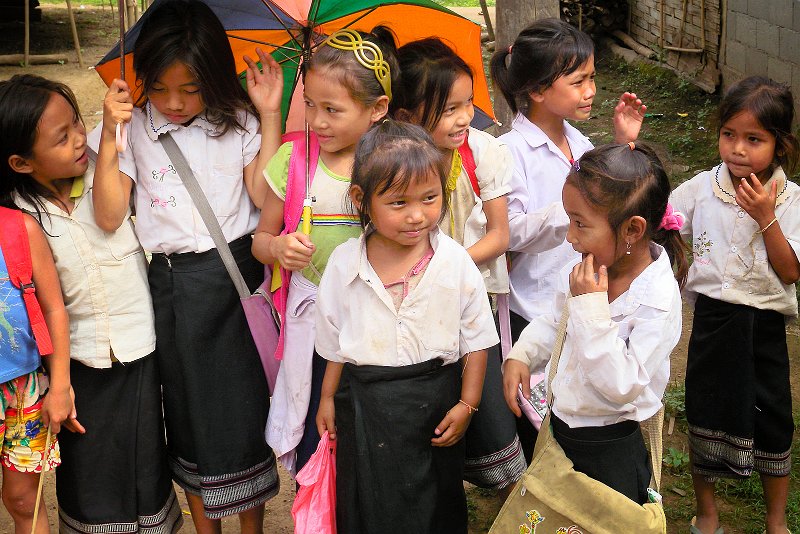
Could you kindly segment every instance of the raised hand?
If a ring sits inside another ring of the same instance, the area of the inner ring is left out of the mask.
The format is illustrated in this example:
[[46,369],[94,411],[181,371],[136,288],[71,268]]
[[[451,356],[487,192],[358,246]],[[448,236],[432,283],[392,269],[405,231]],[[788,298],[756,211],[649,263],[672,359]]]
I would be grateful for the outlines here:
[[133,106],[130,90],[128,85],[124,80],[114,79],[111,84],[104,98],[103,105],[103,130],[113,137],[116,132],[116,128],[117,124],[127,123],[131,121]]
[[615,141],[620,144],[635,141],[638,137],[644,118],[647,108],[637,96],[635,93],[624,92],[621,96],[619,101],[614,109],[613,123],[615,132]]
[[242,58],[248,66],[246,73],[246,83],[248,95],[260,114],[280,112],[281,108],[283,85],[283,70],[271,55],[265,53],[261,48],[257,48],[256,52],[261,63],[261,69],[253,59],[246,55]]

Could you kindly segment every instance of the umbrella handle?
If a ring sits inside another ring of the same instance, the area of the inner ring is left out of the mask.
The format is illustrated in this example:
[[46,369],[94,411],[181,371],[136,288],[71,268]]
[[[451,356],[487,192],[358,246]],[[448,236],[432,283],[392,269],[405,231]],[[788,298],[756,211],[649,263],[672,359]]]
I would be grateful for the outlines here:
[[312,216],[311,199],[306,198],[304,202],[302,214],[302,233],[306,235],[310,235],[311,229],[311,220]]
[[116,128],[115,141],[116,149],[118,153],[122,153],[126,150],[127,140],[127,128],[126,124],[121,123],[117,123]]

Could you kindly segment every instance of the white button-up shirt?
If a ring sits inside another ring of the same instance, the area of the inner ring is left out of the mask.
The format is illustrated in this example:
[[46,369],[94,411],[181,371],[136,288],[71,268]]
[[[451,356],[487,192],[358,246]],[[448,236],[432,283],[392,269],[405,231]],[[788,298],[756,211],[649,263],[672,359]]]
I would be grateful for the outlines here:
[[443,359],[445,364],[453,363],[468,353],[489,348],[499,342],[482,276],[464,248],[437,230],[429,236],[435,252],[417,287],[404,298],[399,310],[395,309],[392,299],[367,259],[365,238],[351,239],[336,248],[331,257],[319,287],[316,304],[316,350],[324,358],[331,361],[352,363],[359,365],[405,366],[437,358]]
[[[779,312],[789,317],[798,316],[798,305],[794,284],[783,284],[769,262],[763,237],[758,231],[758,225],[735,201],[735,188],[725,164],[721,164],[701,173],[682,184],[673,191],[670,201],[674,209],[683,213],[687,217],[680,234],[692,239],[694,261],[690,268],[684,292],[688,302],[694,304],[699,293],[718,300]],[[785,236],[796,256],[800,257],[800,187],[787,179],[783,170],[779,166],[764,187],[769,192],[773,182],[777,181],[776,217]]]
[[[107,368],[112,366],[111,351],[116,359],[124,363],[134,361],[155,351],[155,335],[152,303],[147,280],[147,262],[134,230],[129,211],[121,227],[114,232],[106,233],[96,225],[91,192],[93,182],[94,166],[93,161],[84,176],[83,189],[69,214],[48,200],[43,202],[46,212],[42,214],[41,221],[54,258],[66,307],[69,317],[71,358],[93,368]],[[18,197],[14,202],[35,214],[35,208]]]
[[[570,244],[565,241],[569,221],[561,203],[563,186],[571,167],[570,161],[539,127],[532,123],[521,113],[514,118],[512,130],[498,138],[511,149],[515,164],[511,180],[512,190],[508,197],[510,237],[509,250],[518,252],[512,255],[510,275],[510,306],[513,311],[528,320],[549,310],[556,290],[555,281],[559,272],[565,264],[579,257]],[[577,159],[593,147],[589,140],[565,121],[564,129],[573,157]]]
[[[570,298],[567,334],[553,384],[553,412],[571,427],[604,426],[626,420],[643,421],[657,412],[669,378],[671,352],[681,336],[681,299],[668,256],[662,247],[651,243],[651,254],[657,257],[631,284],[628,290],[609,304],[607,292],[588,293]],[[573,262],[560,272],[558,293],[550,313],[535,318],[522,333],[507,358],[524,362],[533,373],[548,367],[560,317],[566,299]]]
[[[223,135],[216,135],[219,129],[207,121],[204,115],[199,115],[187,126],[171,123],[149,103],[143,108],[135,108],[128,129],[128,145],[126,150],[119,154],[119,169],[135,182],[134,198],[137,230],[143,247],[148,251],[165,253],[202,252],[215,247],[212,239],[171,161],[158,140],[160,134],[170,132],[186,159],[217,217],[225,238],[229,242],[254,231],[260,215],[249,197],[243,178],[243,169],[259,154],[261,139],[258,120],[251,114],[241,111],[238,118],[245,129],[241,132],[232,127]],[[98,149],[102,125],[98,125],[88,139],[93,151]]]

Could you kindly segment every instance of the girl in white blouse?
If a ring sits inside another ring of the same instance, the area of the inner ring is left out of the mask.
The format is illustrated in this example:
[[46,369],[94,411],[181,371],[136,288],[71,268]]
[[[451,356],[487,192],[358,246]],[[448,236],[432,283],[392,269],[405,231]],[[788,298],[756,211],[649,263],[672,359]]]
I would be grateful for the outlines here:
[[681,234],[692,240],[694,259],[687,278],[686,297],[695,307],[686,372],[686,408],[697,511],[692,534],[721,532],[714,494],[715,478],[746,478],[754,471],[760,474],[766,501],[766,533],[787,533],[785,512],[791,463],[790,454],[793,426],[785,321],[799,314],[794,283],[800,278],[800,188],[786,177],[795,167],[798,156],[798,140],[792,134],[793,98],[789,87],[762,77],[750,77],[731,87],[720,104],[719,152],[723,162],[675,188],[671,202],[688,217]]
[[326,431],[337,440],[337,520],[339,532],[379,532],[389,523],[394,531],[427,533],[467,531],[467,511],[462,479],[465,450],[463,436],[480,403],[487,349],[499,343],[482,275],[464,248],[437,229],[448,205],[443,191],[449,163],[432,143],[429,135],[419,126],[386,120],[364,135],[357,147],[350,194],[366,232],[336,248],[321,279],[316,305],[316,350],[328,361],[316,423],[321,435]]
[[569,311],[566,339],[553,383],[552,434],[578,470],[642,504],[647,502],[647,487],[651,477],[648,457],[638,423],[654,415],[659,409],[670,371],[669,355],[681,334],[681,304],[679,290],[671,265],[675,262],[679,281],[686,276],[687,261],[679,231],[681,220],[667,203],[671,186],[658,158],[650,148],[629,144],[603,146],[585,153],[568,177],[563,190],[563,204],[570,221],[566,239],[583,258],[563,268],[552,312],[534,318],[522,333],[504,365],[504,385],[506,400],[513,411],[519,413],[516,396],[521,383],[524,396],[529,397],[529,373],[541,371],[548,363],[564,305]]

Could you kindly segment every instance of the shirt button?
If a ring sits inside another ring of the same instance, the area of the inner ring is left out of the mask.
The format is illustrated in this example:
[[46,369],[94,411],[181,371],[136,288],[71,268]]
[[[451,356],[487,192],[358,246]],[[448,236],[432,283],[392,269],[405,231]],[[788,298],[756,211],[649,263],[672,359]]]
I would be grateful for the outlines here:
[[100,318],[106,318],[106,313],[104,312],[102,312],[99,314]]
[[731,251],[735,253],[738,249],[737,246],[733,245],[731,248]]
[[746,213],[742,210],[740,210],[737,214],[739,218],[743,218],[745,214]]
[[730,288],[730,284],[728,282],[724,282],[726,283],[723,283],[723,289],[728,289]]

